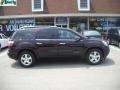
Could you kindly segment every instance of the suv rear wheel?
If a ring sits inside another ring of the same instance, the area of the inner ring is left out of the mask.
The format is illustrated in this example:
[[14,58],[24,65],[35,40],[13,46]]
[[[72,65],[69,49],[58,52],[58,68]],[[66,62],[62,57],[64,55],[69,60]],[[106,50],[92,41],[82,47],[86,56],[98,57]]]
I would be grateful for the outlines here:
[[87,54],[86,56],[86,60],[89,64],[96,65],[102,63],[104,59],[103,56],[102,51],[98,49],[90,49]]
[[35,62],[35,58],[34,54],[28,51],[24,51],[20,53],[18,59],[21,66],[25,67],[29,67],[33,66]]

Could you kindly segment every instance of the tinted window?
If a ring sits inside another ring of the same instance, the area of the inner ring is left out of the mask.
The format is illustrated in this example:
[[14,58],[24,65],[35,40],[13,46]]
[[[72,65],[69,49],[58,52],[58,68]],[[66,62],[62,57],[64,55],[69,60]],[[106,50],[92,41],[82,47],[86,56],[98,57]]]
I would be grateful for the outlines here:
[[14,36],[11,38],[17,40],[30,39],[34,39],[34,33],[31,31],[20,31],[16,32]]
[[101,34],[99,32],[95,31],[85,31],[84,34],[86,36],[100,36]]
[[76,35],[76,34],[70,31],[66,30],[58,30],[59,34],[59,39],[73,39],[79,36]]
[[53,29],[42,29],[44,30],[40,30],[37,34],[36,39],[56,39],[58,35],[57,32],[57,30]]

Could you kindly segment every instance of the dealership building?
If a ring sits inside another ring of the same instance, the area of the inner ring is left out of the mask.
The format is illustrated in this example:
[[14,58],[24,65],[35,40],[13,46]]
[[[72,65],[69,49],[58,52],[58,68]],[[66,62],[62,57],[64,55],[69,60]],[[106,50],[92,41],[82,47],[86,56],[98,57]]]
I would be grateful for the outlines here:
[[120,0],[15,0],[17,1],[16,5],[12,6],[0,6],[0,32],[2,32],[8,35],[12,34],[15,30],[20,28],[20,27],[32,25],[46,25],[62,27],[67,28],[71,28],[74,30],[78,29],[78,28],[86,30],[94,30],[103,31],[108,30],[112,28],[119,28],[120,26]]

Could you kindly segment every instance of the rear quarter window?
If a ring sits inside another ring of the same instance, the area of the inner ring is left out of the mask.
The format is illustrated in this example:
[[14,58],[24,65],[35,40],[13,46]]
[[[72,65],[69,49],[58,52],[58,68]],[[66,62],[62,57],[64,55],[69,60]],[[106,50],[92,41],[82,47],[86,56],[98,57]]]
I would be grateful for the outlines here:
[[35,37],[34,38],[34,33],[31,31],[17,31],[19,32],[15,32],[12,37],[11,39],[14,40],[25,40],[34,39]]

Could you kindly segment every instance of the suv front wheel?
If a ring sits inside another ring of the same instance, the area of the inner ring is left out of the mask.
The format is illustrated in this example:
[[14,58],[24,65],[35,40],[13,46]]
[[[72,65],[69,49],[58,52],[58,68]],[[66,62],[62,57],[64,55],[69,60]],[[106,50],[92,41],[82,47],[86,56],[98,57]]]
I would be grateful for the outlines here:
[[34,54],[28,51],[24,51],[20,53],[18,59],[19,62],[21,66],[26,67],[32,67],[30,66],[34,65],[35,61],[35,57]]
[[104,59],[103,56],[102,51],[98,49],[90,49],[87,54],[86,56],[86,60],[89,64],[96,65],[102,63]]

